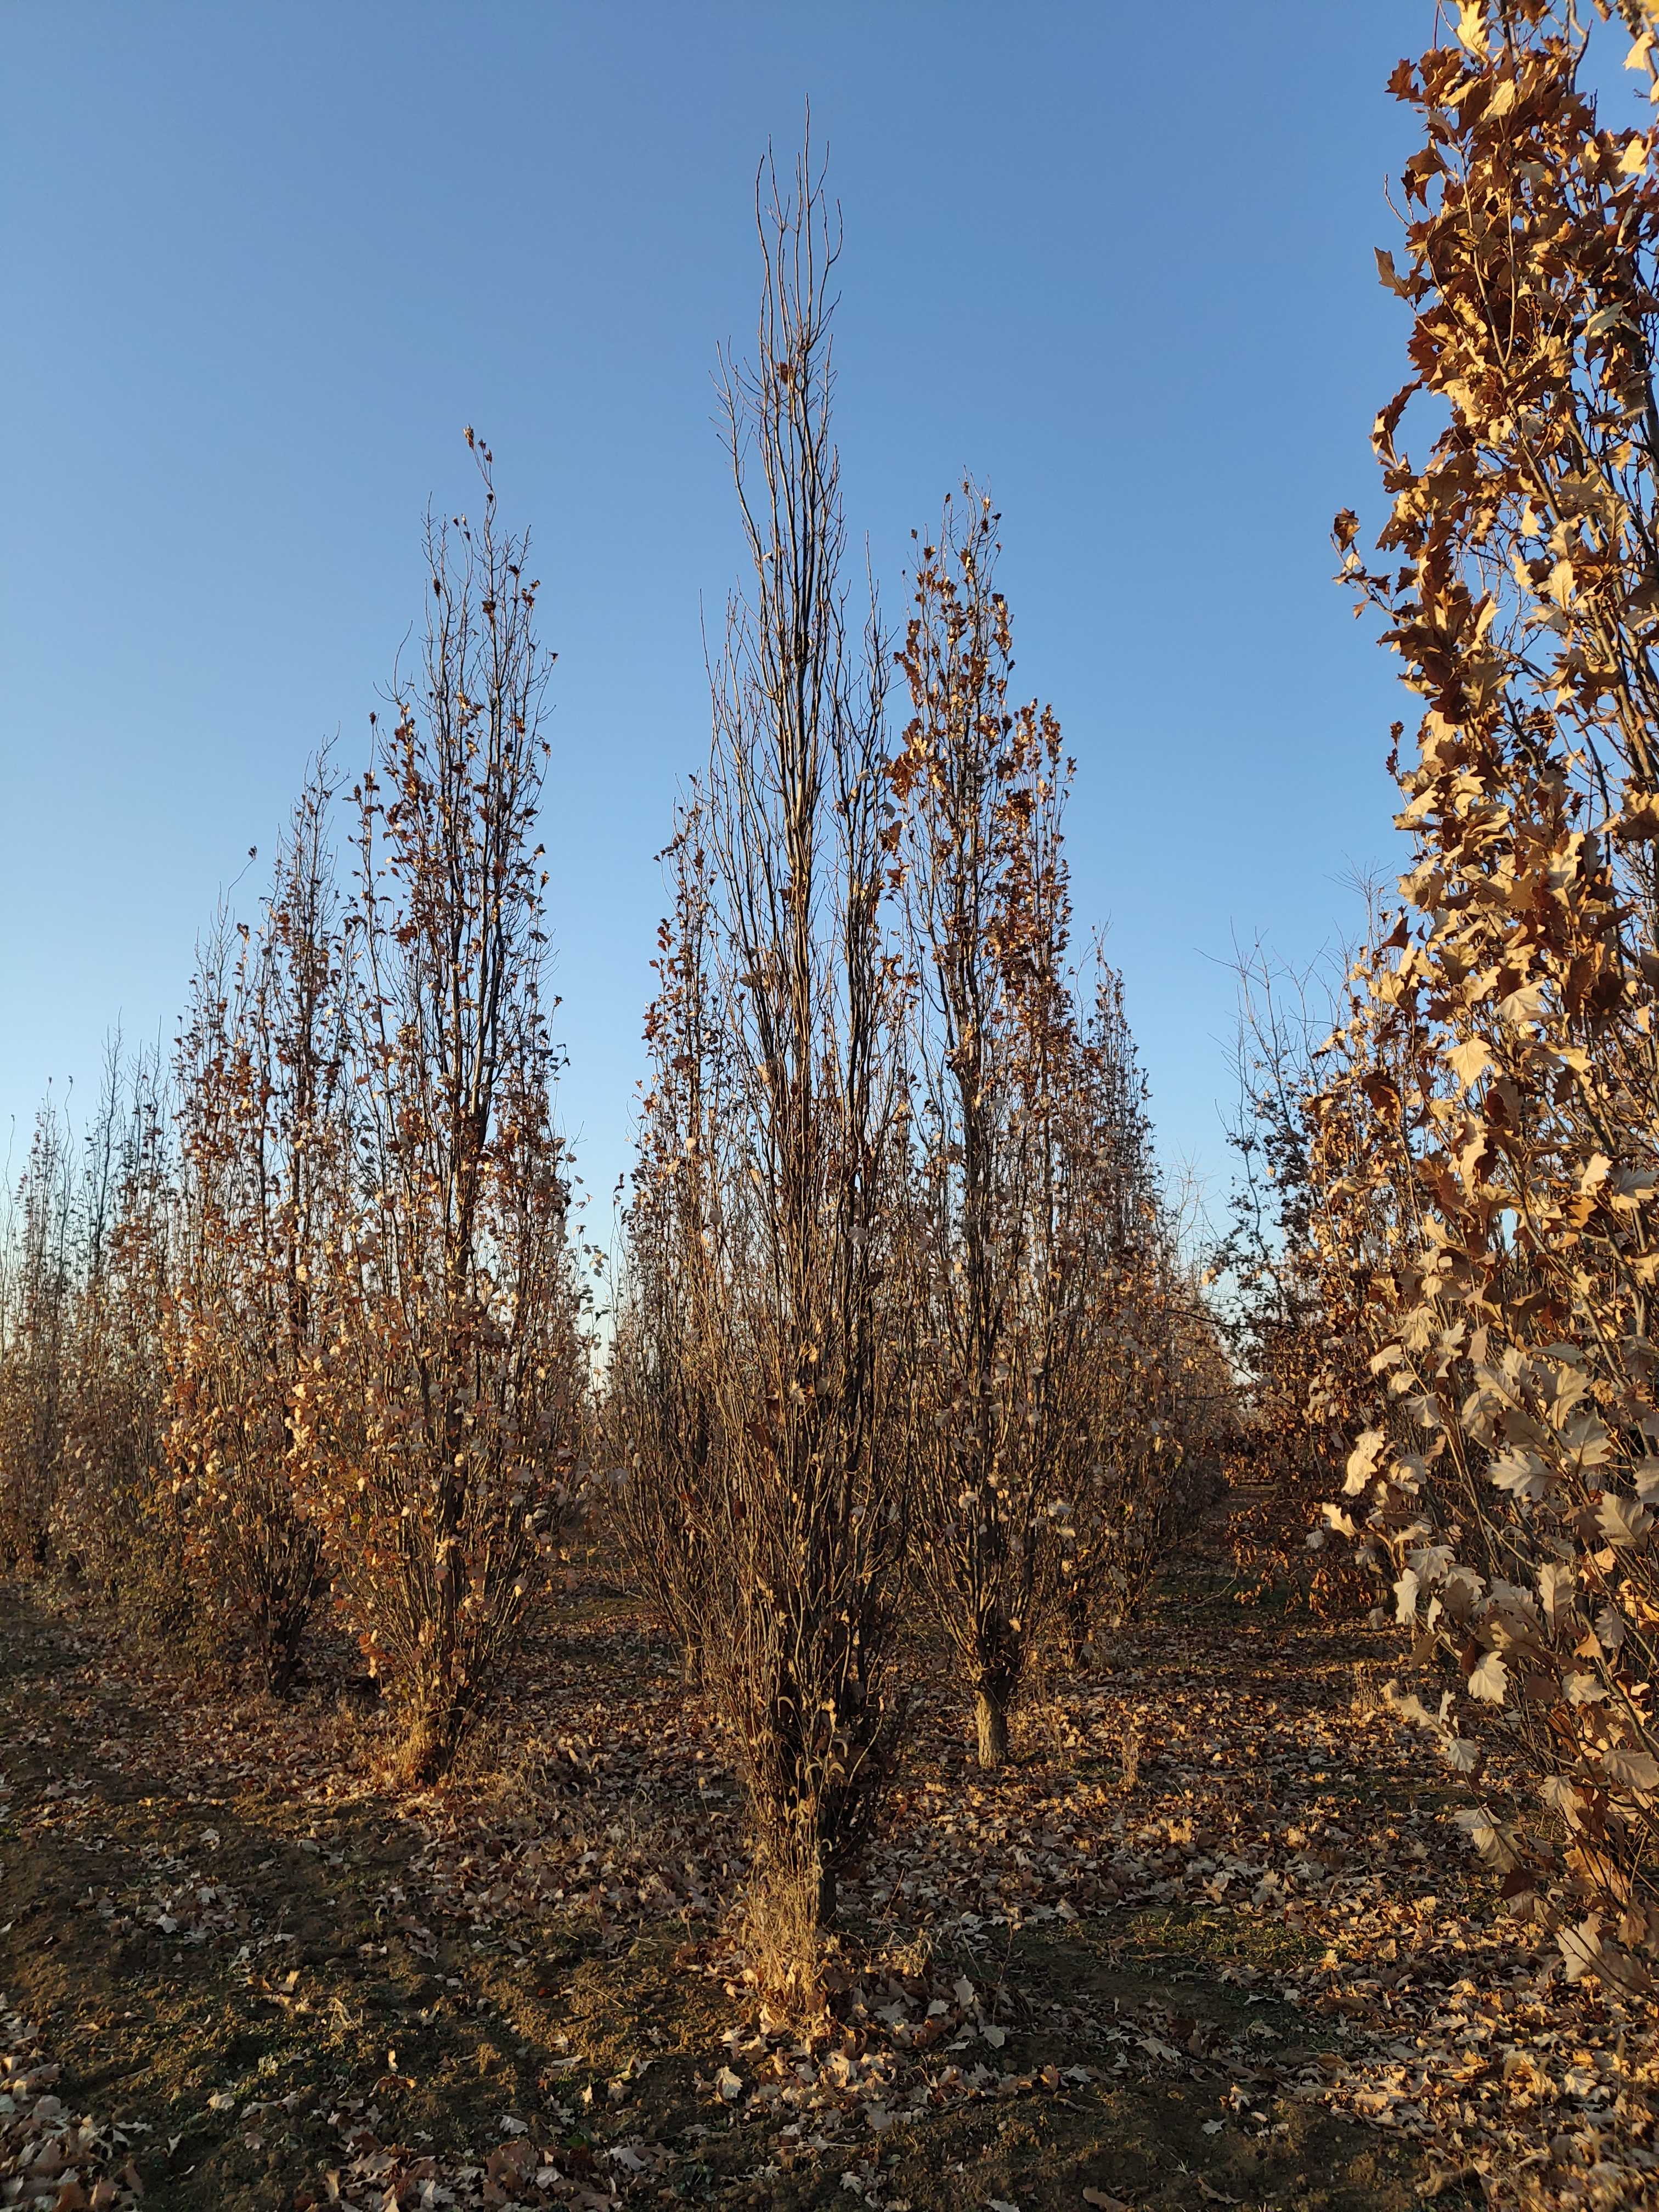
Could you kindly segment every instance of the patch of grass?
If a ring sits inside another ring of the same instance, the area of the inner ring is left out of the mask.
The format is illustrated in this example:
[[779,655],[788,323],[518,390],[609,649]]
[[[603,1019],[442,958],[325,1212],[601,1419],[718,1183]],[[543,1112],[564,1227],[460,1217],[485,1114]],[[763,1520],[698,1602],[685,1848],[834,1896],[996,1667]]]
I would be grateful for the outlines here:
[[1267,1914],[1256,1918],[1180,1901],[1169,1905],[1141,1905],[1112,1919],[1111,1955],[1127,1964],[1167,1962],[1181,1966],[1214,1969],[1221,1965],[1249,1966],[1264,1973],[1296,1969],[1324,1948],[1322,1944],[1280,1916]]

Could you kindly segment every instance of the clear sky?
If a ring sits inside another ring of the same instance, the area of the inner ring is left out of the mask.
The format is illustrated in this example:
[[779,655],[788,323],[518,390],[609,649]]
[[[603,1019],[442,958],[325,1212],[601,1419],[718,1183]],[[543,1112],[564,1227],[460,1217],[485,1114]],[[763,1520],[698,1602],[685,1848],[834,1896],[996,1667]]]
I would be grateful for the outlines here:
[[561,1112],[599,1194],[623,1167],[672,799],[708,744],[702,620],[716,621],[739,556],[709,381],[717,345],[752,326],[752,174],[769,135],[792,150],[807,98],[845,216],[838,424],[849,517],[900,616],[908,539],[966,467],[1000,506],[1021,690],[1053,700],[1079,765],[1070,847],[1080,922],[1106,921],[1152,1081],[1164,1154],[1222,1180],[1235,936],[1305,957],[1352,915],[1346,878],[1393,860],[1386,726],[1407,703],[1329,578],[1334,511],[1377,512],[1369,423],[1401,378],[1404,312],[1377,287],[1371,249],[1395,234],[1382,191],[1413,143],[1383,79],[1433,35],[1433,0],[1248,0],[1200,10],[1079,0],[696,0],[203,5],[11,0],[0,23],[1,357],[6,405],[0,647],[0,1148],[51,1079],[85,1094],[106,1027],[170,1037],[198,932],[256,843],[246,904],[312,749],[337,732],[342,766],[365,757],[368,714],[422,601],[422,509],[471,499],[464,424],[489,437],[507,514],[534,525],[556,671],[547,829],[567,1076]]

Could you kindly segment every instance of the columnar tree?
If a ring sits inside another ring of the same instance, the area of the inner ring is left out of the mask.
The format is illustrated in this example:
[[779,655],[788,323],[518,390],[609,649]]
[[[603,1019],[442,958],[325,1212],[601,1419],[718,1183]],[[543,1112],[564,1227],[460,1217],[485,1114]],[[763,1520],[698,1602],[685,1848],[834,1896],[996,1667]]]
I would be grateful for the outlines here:
[[[1329,1518],[1386,1571],[1418,1657],[1445,1664],[1444,1702],[1413,1709],[1479,1790],[1468,1823],[1515,1900],[1557,1930],[1570,1965],[1646,1981],[1659,1941],[1652,1845],[1659,1835],[1659,1358],[1651,1324],[1659,1267],[1659,914],[1654,855],[1659,834],[1659,415],[1651,373],[1659,326],[1659,194],[1653,130],[1606,129],[1581,78],[1585,27],[1565,0],[1474,1],[1458,9],[1457,40],[1398,70],[1393,88],[1420,116],[1425,141],[1406,167],[1404,266],[1382,255],[1383,278],[1412,309],[1411,380],[1378,418],[1376,438],[1392,507],[1381,541],[1388,568],[1367,574],[1347,514],[1337,536],[1425,707],[1414,743],[1395,759],[1413,851],[1400,916],[1367,963],[1365,1021],[1401,1075],[1391,1106],[1359,1085],[1329,1088],[1323,1108],[1351,1161],[1346,1206],[1393,1170],[1340,1133],[1388,1121],[1413,1180],[1419,1218],[1403,1219],[1376,1355],[1376,1403]],[[1413,461],[1401,433],[1418,390],[1437,402],[1433,443]],[[1659,16],[1632,2],[1632,61],[1651,83]],[[1510,1756],[1487,1770],[1494,1737]]]
[[1063,1632],[1074,1656],[1143,1608],[1158,1571],[1219,1486],[1219,1455],[1234,1424],[1234,1385],[1222,1344],[1155,1160],[1146,1085],[1127,1018],[1121,976],[1097,952],[1077,1053],[1075,1120],[1067,1142],[1085,1312],[1068,1384],[1080,1402],[1079,1459],[1068,1470],[1056,1592]]
[[[1365,1017],[1370,952],[1350,947],[1293,972],[1257,949],[1240,963],[1237,1111],[1229,1133],[1238,1163],[1227,1229],[1211,1253],[1217,1310],[1241,1383],[1239,1416],[1225,1453],[1237,1498],[1231,1522],[1235,1559],[1259,1589],[1271,1580],[1298,1586],[1314,1611],[1362,1610],[1366,1579],[1343,1553],[1309,1542],[1350,1447],[1354,1424],[1375,1389],[1370,1366],[1405,1226],[1415,1217],[1414,1176],[1401,1139],[1400,1098],[1411,1089],[1400,1054]],[[1326,1102],[1340,1095],[1352,1110],[1333,1115]]]
[[167,1456],[168,1370],[173,1249],[178,1226],[178,1165],[160,1050],[141,1051],[127,1060],[112,1047],[88,1143],[83,1200],[84,1272],[76,1314],[74,1383],[66,1428],[59,1505],[64,1544],[92,1584],[118,1606],[127,1620],[204,1659],[210,1656],[202,1628],[202,1589],[189,1571],[184,1498]]
[[[898,1337],[883,1326],[890,1289],[892,1204],[902,1182],[905,1091],[897,1045],[902,981],[884,927],[884,653],[872,622],[849,630],[838,465],[831,434],[830,289],[838,246],[819,186],[802,162],[789,195],[770,171],[759,216],[765,276],[753,367],[729,367],[724,386],[728,446],[752,568],[751,595],[733,600],[714,688],[714,744],[696,835],[705,860],[678,918],[635,1210],[635,1280],[641,1291],[627,1325],[648,1334],[672,1428],[640,1446],[704,1531],[682,1554],[698,1577],[685,1602],[700,1622],[704,1672],[732,1736],[747,1794],[754,1856],[749,1924],[761,1973],[781,1993],[807,1996],[841,1875],[867,1832],[890,1745],[892,1631],[905,1539],[906,1452],[883,1423],[902,1389]],[[665,1218],[652,1193],[670,1189],[677,1264],[700,1251],[707,1290],[659,1322],[642,1297]]]
[[470,435],[483,482],[481,520],[428,525],[427,618],[419,674],[394,679],[390,720],[376,722],[375,764],[357,791],[359,876],[348,923],[361,1201],[341,1243],[338,1322],[318,1415],[331,1425],[321,1462],[339,1595],[404,1720],[404,1771],[416,1783],[441,1776],[501,1674],[543,1558],[570,1510],[575,1487],[584,1389],[578,1293],[567,1236],[570,1188],[551,1103],[556,1060],[543,994],[544,872],[535,830],[548,755],[542,716],[551,660],[537,640],[527,541],[501,526],[488,451]]
[[0,1562],[12,1570],[39,1571],[50,1559],[72,1366],[72,1339],[76,1287],[73,1155],[65,1115],[49,1100],[37,1117],[0,1253]]
[[968,486],[963,507],[947,503],[939,544],[923,548],[902,661],[914,713],[888,774],[901,806],[894,839],[917,993],[913,1054],[919,1106],[915,1265],[927,1310],[919,1465],[927,1510],[920,1559],[974,1698],[980,1764],[994,1767],[1007,1757],[1008,1713],[1026,1668],[1049,1526],[1080,1469],[1084,1434],[1071,1365],[1080,1349],[1088,1284],[1081,1261],[1080,1181],[1067,1139],[1077,1134],[1079,1040],[1065,962],[1071,915],[1060,823],[1070,769],[1051,711],[1008,703],[1012,644],[1007,605],[994,585],[996,519]]
[[718,1325],[732,1265],[720,1175],[731,1110],[725,1031],[711,964],[714,921],[710,867],[699,802],[685,806],[665,854],[674,899],[659,927],[655,967],[659,984],[644,1026],[652,1074],[641,1106],[633,1192],[625,1218],[626,1265],[605,1391],[605,1429],[618,1474],[614,1513],[635,1577],[659,1618],[679,1644],[689,1679],[701,1673],[712,1536],[711,1456],[716,1447],[722,1331]]
[[323,1586],[319,1527],[310,1509],[316,1487],[316,1426],[309,1411],[335,1322],[334,1288],[350,1176],[349,1111],[333,858],[324,824],[331,792],[320,768],[311,778],[282,846],[257,932],[216,932],[196,980],[179,1054],[181,1188],[168,1332],[170,1455],[181,1483],[205,1601],[221,1613],[228,1642],[246,1647],[279,1695],[292,1686],[305,1627]]

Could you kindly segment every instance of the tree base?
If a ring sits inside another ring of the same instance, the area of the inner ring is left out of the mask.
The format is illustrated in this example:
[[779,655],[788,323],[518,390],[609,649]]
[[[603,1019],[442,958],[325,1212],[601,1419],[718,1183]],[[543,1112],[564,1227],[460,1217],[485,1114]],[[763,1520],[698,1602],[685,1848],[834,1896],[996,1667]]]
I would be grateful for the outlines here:
[[1006,1701],[991,1690],[981,1686],[975,1694],[975,1715],[978,1763],[981,1769],[994,1769],[1006,1765],[1008,1758],[1008,1718]]

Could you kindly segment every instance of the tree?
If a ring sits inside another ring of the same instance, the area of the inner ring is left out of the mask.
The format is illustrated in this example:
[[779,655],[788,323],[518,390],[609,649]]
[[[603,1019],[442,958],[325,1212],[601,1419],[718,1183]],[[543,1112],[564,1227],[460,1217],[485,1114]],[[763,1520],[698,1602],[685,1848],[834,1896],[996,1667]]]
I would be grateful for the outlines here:
[[[891,1645],[906,1534],[907,1463],[883,1425],[905,1381],[895,1336],[884,1330],[896,1195],[902,1182],[905,1089],[898,1047],[902,981],[883,923],[884,653],[872,613],[860,644],[848,634],[838,465],[831,435],[830,283],[838,248],[821,189],[804,155],[789,195],[769,168],[757,208],[765,274],[754,367],[728,365],[724,387],[727,442],[752,568],[752,598],[733,600],[714,686],[714,742],[707,788],[681,851],[685,865],[655,1025],[658,1064],[631,1219],[633,1303],[624,1325],[630,1376],[653,1370],[654,1404],[672,1416],[635,1445],[662,1497],[680,1498],[699,1526],[673,1555],[696,1583],[674,1602],[697,1623],[706,1680],[732,1735],[747,1796],[754,1860],[748,1918],[758,1970],[775,1995],[811,2000],[840,1875],[867,1834],[891,1744]],[[702,1254],[703,1286],[665,1307],[663,1254]]]
[[544,871],[534,830],[548,755],[541,720],[551,659],[537,641],[527,540],[501,527],[489,451],[470,434],[483,490],[481,523],[428,524],[430,592],[420,677],[394,678],[390,727],[377,721],[375,765],[357,790],[359,877],[347,924],[352,958],[348,988],[362,1197],[340,1240],[337,1332],[318,1385],[324,1511],[342,1600],[403,1717],[406,1776],[421,1784],[443,1774],[500,1677],[544,1555],[568,1517],[577,1490],[584,1377],[565,1152],[552,1120],[555,1059],[543,999]]
[[1070,770],[1051,710],[1007,704],[1012,647],[1006,604],[994,586],[996,516],[968,485],[962,509],[947,501],[938,546],[923,547],[902,655],[914,714],[888,772],[901,807],[892,841],[902,873],[909,959],[918,983],[912,1045],[921,1150],[915,1255],[926,1315],[917,1458],[927,1511],[920,1561],[965,1671],[975,1708],[980,1764],[994,1768],[1007,1758],[1008,1717],[1030,1652],[1047,1533],[1088,1455],[1071,1366],[1089,1293],[1078,1247],[1079,1182],[1066,1171],[1080,1057],[1065,961],[1071,913],[1060,824]]
[[[1366,962],[1364,1022],[1398,1082],[1391,1106],[1361,1079],[1327,1089],[1322,1117],[1352,1161],[1346,1205],[1405,1170],[1416,1206],[1401,1209],[1375,1355],[1376,1401],[1328,1520],[1386,1575],[1415,1656],[1445,1668],[1444,1701],[1409,1705],[1475,1789],[1467,1823],[1515,1905],[1556,1931],[1570,1967],[1646,1982],[1659,1936],[1651,1846],[1659,1820],[1658,1556],[1651,1501],[1659,1497],[1659,1357],[1650,1334],[1659,1204],[1659,1060],[1656,1051],[1659,671],[1659,413],[1652,383],[1659,210],[1653,131],[1607,131],[1580,79],[1585,32],[1570,5],[1517,0],[1460,9],[1456,41],[1398,70],[1392,88],[1420,115],[1425,142],[1406,167],[1406,268],[1380,256],[1385,282],[1412,307],[1411,381],[1379,416],[1375,439],[1392,506],[1379,544],[1397,567],[1366,572],[1352,514],[1337,520],[1347,574],[1384,618],[1425,710],[1413,752],[1395,757],[1413,852],[1400,912]],[[1420,466],[1399,445],[1405,411],[1419,390],[1437,400],[1444,421]],[[1630,5],[1631,60],[1652,79],[1656,15]]]
[[51,1558],[71,1364],[76,1273],[73,1158],[64,1117],[50,1100],[40,1109],[16,1195],[9,1249],[0,1255],[0,1557],[12,1569],[43,1570]]
[[126,1622],[204,1662],[214,1656],[186,1555],[187,1517],[167,1454],[168,1316],[176,1218],[176,1170],[159,1049],[123,1057],[118,1039],[107,1054],[104,1087],[88,1140],[82,1212],[82,1273],[76,1315],[72,1387],[65,1429],[58,1513],[66,1555]]
[[[1346,1458],[1354,1425],[1374,1392],[1370,1361],[1406,1218],[1413,1206],[1413,1175],[1399,1144],[1400,1067],[1366,1015],[1368,953],[1358,946],[1329,953],[1298,973],[1275,963],[1261,947],[1239,962],[1238,1107],[1228,1135],[1239,1163],[1226,1230],[1210,1255],[1216,1310],[1241,1382],[1239,1419],[1225,1452],[1238,1502],[1231,1520],[1234,1559],[1257,1595],[1268,1582],[1291,1583],[1316,1612],[1364,1611],[1368,1578],[1319,1538],[1322,1507]],[[1340,1096],[1348,1110],[1333,1114],[1329,1101]]]
[[626,1265],[605,1393],[605,1430],[621,1468],[615,1516],[633,1571],[658,1616],[682,1649],[688,1680],[701,1674],[714,1528],[711,1466],[719,1415],[720,1304],[732,1266],[720,1178],[732,1101],[722,1024],[711,970],[713,895],[701,804],[694,796],[666,852],[673,891],[672,912],[660,923],[655,965],[659,987],[644,1025],[653,1074],[642,1103],[632,1198],[625,1217]]
[[1116,1626],[1141,1614],[1159,1569],[1220,1488],[1219,1460],[1236,1424],[1234,1379],[1194,1263],[1184,1255],[1182,1224],[1165,1194],[1154,1153],[1146,1089],[1126,1015],[1122,978],[1097,951],[1089,1012],[1079,1030],[1073,1114],[1066,1125],[1068,1203],[1076,1220],[1074,1275],[1083,1287],[1083,1310],[1066,1386],[1078,1401],[1077,1444],[1059,1517],[1058,1602],[1066,1641],[1076,1657],[1094,1644],[1103,1626]]
[[179,1046],[180,1220],[167,1334],[170,1459],[183,1485],[199,1585],[234,1644],[246,1644],[277,1695],[292,1687],[307,1623],[323,1588],[320,1530],[308,1507],[317,1488],[317,1429],[308,1409],[335,1324],[334,1297],[352,1161],[334,865],[325,823],[331,793],[322,762],[313,772],[281,848],[257,934],[218,930],[208,944]]

